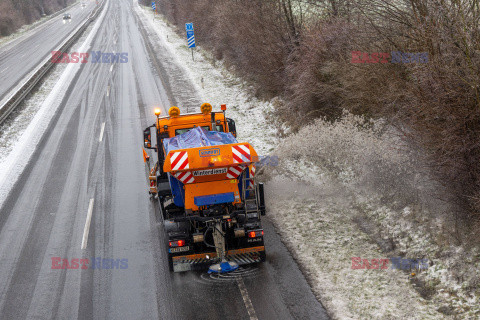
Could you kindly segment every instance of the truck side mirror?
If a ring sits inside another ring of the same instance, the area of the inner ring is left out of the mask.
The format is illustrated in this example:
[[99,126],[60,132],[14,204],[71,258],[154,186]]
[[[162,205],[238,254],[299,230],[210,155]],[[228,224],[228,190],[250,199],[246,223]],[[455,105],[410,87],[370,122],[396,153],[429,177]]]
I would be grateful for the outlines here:
[[148,149],[155,149],[151,144],[151,127],[147,127],[143,132],[144,142],[144,147]]
[[236,132],[236,128],[235,121],[233,119],[229,118],[227,118],[228,131],[235,137],[237,136]]

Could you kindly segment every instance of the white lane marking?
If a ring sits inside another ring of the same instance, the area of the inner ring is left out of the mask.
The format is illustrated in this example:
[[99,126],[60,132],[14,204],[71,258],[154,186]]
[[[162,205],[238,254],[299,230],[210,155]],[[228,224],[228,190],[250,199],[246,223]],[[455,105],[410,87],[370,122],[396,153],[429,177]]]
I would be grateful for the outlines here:
[[236,281],[240,290],[243,300],[250,318],[250,320],[258,320],[258,317],[257,317],[250,298],[248,294],[248,292],[243,280],[242,277],[238,276],[240,277],[236,277]]
[[8,66],[1,71],[4,72],[8,69],[9,69],[9,66]]
[[101,130],[99,138],[99,142],[102,142],[104,133],[105,126],[105,122],[103,122],[101,126]]
[[110,70],[111,73],[113,69],[113,65],[112,63]]
[[92,216],[93,210],[94,198],[91,198],[90,201],[88,210],[87,217],[84,229],[81,247],[82,251],[84,249],[86,249],[88,238],[89,230]]
[[111,86],[107,86],[107,97],[109,97],[110,87]]

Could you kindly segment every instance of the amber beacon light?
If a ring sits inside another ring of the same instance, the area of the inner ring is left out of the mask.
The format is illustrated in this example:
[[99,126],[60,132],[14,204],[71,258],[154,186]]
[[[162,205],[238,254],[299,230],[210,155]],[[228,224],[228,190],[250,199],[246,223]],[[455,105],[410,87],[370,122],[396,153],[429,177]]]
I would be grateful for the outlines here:
[[203,103],[201,106],[201,112],[206,115],[207,114],[209,114],[212,110],[212,105],[208,103]]
[[172,106],[169,110],[169,116],[171,116],[171,117],[180,115],[180,109],[178,107],[174,106]]

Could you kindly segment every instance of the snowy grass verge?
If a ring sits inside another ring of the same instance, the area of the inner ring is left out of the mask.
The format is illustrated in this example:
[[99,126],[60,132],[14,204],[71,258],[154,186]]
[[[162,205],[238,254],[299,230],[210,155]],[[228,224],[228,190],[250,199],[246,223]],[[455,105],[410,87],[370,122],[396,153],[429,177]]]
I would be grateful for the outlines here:
[[[282,237],[301,265],[314,291],[334,319],[441,319],[442,315],[437,312],[435,306],[421,298],[417,292],[409,285],[408,275],[391,268],[384,269],[369,269],[353,270],[351,258],[378,259],[386,258],[369,235],[362,232],[352,220],[352,214],[356,214],[356,209],[350,205],[351,199],[345,197],[343,186],[325,176],[316,181],[323,186],[309,184],[301,180],[296,181],[282,176],[289,176],[288,171],[275,176],[268,184],[267,194],[269,213]],[[295,170],[311,172],[309,164],[296,161],[286,161],[283,165]]]

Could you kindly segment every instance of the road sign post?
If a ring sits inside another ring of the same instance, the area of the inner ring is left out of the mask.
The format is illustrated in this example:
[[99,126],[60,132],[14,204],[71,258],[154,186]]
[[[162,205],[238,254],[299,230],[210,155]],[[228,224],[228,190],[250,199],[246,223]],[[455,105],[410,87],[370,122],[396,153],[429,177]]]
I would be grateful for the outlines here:
[[195,39],[194,32],[193,23],[186,23],[185,26],[186,26],[187,42],[188,48],[191,48],[192,50],[192,61],[194,61],[193,48],[197,47],[196,46],[195,43]]
[[154,18],[155,20],[156,10],[156,5],[155,1],[152,1],[152,8],[154,12]]

